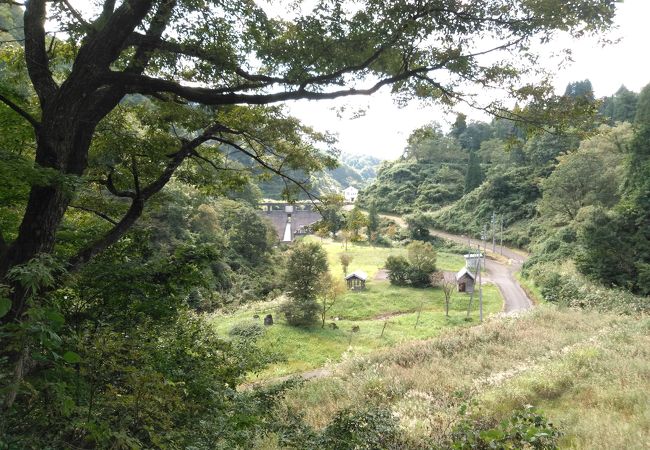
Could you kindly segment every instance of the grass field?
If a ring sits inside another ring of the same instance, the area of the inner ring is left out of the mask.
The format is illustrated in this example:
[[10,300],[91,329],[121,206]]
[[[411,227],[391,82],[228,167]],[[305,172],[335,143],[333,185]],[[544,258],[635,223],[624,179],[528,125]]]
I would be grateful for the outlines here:
[[[342,243],[333,241],[329,239],[322,239],[312,236],[308,236],[303,239],[308,241],[321,242],[328,255],[328,259],[330,271],[335,274],[342,274],[342,268],[340,264],[339,257],[342,253],[347,253],[353,257],[353,259],[348,270],[350,272],[361,270],[367,273],[370,279],[373,279],[379,269],[383,267],[388,256],[402,256],[406,257],[407,253],[406,248],[402,247],[373,247],[365,244],[361,245],[352,244],[348,243],[347,251]],[[462,255],[440,252],[437,253],[437,268],[441,270],[456,271],[463,267],[465,262]]]
[[[349,269],[366,271],[369,275],[366,291],[353,292],[349,291],[341,295],[328,314],[327,324],[336,323],[338,330],[318,325],[305,329],[288,326],[278,312],[282,299],[248,305],[234,313],[214,315],[213,321],[217,330],[225,335],[235,324],[254,320],[260,324],[265,314],[272,314],[276,323],[267,329],[265,335],[260,341],[261,346],[284,355],[286,360],[272,365],[263,372],[251,375],[250,380],[268,379],[293,373],[306,371],[359,354],[365,354],[377,349],[391,347],[404,342],[430,338],[451,327],[466,326],[478,323],[478,300],[475,294],[469,320],[467,314],[469,295],[454,293],[451,301],[450,316],[446,317],[444,311],[444,297],[441,290],[431,288],[421,289],[394,286],[385,280],[373,280],[373,276],[383,264],[388,255],[405,254],[405,248],[385,248],[348,245],[348,252],[355,257]],[[495,285],[484,285],[484,316],[501,311],[503,299]],[[322,243],[327,251],[331,272],[344,276],[337,257],[343,250],[340,243],[326,242]],[[464,263],[462,256],[442,253],[438,255],[438,267],[446,270],[458,270]],[[359,331],[355,333],[350,332],[353,326],[359,326]],[[417,313],[421,306],[422,311],[418,322]]]
[[559,448],[598,449],[650,449],[650,319],[558,308],[548,305],[542,305],[518,318],[490,320],[482,326],[448,330],[430,341],[410,343],[370,355],[360,355],[337,367],[332,376],[309,382],[292,390],[285,401],[286,408],[296,414],[302,414],[313,427],[325,426],[338,410],[372,404],[391,410],[415,448],[428,448],[427,443],[444,440],[444,434],[458,419],[459,401],[469,405],[468,414],[488,424],[496,424],[517,409],[529,404],[538,408],[564,433]]

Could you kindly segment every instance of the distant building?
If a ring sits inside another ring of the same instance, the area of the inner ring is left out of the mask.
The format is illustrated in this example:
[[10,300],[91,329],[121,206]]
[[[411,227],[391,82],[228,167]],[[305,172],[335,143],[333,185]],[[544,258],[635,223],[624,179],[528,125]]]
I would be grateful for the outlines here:
[[458,287],[458,292],[473,293],[476,280],[475,275],[470,272],[467,268],[462,268],[456,275],[456,280]]
[[348,203],[353,203],[355,202],[358,195],[358,189],[352,186],[348,186],[343,192],[345,200]]
[[348,289],[355,290],[361,290],[365,289],[365,285],[367,278],[367,274],[361,271],[357,271],[350,274],[345,277],[347,284]]

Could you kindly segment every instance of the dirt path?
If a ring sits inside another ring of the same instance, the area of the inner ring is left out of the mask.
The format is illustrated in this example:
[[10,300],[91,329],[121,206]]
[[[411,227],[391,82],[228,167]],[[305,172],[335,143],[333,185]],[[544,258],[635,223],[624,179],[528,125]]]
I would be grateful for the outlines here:
[[269,384],[275,384],[284,382],[292,378],[301,378],[304,380],[317,379],[327,377],[331,375],[331,370],[324,368],[320,368],[300,373],[297,373],[275,378],[242,384],[237,387],[238,392],[244,391],[260,387]]

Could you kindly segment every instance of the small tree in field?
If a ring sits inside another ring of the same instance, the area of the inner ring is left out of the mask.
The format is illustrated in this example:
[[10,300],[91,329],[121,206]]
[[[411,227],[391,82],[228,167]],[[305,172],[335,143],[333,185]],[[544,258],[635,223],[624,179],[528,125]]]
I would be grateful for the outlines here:
[[346,252],[348,248],[348,243],[352,238],[352,232],[346,229],[342,229],[340,233],[344,241],[344,243],[343,245]]
[[445,299],[445,313],[448,318],[449,315],[449,310],[452,294],[454,291],[456,284],[455,280],[450,276],[441,271],[437,271],[430,275],[430,282],[433,287],[440,287],[443,292]]
[[342,266],[344,277],[348,275],[347,274],[349,266],[353,259],[353,256],[347,253],[342,253],[339,257],[340,262]]
[[289,254],[285,279],[287,294],[290,302],[285,303],[281,310],[284,314],[288,323],[294,326],[306,326],[316,323],[319,309],[318,298],[320,294],[322,276],[327,272],[328,268],[326,253],[319,243],[298,243]]
[[433,246],[429,242],[413,241],[407,247],[408,261],[410,265],[409,276],[410,284],[416,287],[426,287],[429,283],[429,275],[436,270],[436,263],[437,255]]
[[388,276],[391,284],[402,286],[407,285],[409,281],[409,270],[410,266],[406,258],[402,256],[394,256],[392,255],[387,258],[385,265],[386,270],[389,272]]
[[368,211],[367,226],[366,225],[367,231],[368,241],[372,243],[376,239],[379,234],[380,219],[375,202],[372,202],[370,206]]
[[321,277],[320,282],[320,286],[318,298],[319,300],[319,313],[321,320],[321,328],[325,327],[326,316],[328,311],[332,308],[338,298],[346,290],[342,281],[333,277],[330,272],[325,272]]

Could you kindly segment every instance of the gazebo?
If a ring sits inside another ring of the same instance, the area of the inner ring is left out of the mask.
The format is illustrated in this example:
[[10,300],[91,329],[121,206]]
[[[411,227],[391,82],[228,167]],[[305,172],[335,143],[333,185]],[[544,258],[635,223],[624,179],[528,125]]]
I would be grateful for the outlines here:
[[348,289],[353,290],[361,290],[365,289],[365,285],[367,278],[367,274],[361,271],[357,271],[350,274],[345,277]]

